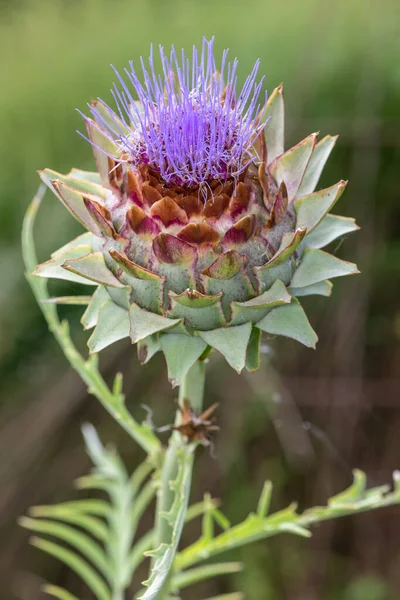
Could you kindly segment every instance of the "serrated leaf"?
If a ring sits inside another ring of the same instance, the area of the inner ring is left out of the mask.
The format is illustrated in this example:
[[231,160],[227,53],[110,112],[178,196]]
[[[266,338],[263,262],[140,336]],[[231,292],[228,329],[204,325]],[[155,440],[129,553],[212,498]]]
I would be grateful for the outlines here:
[[122,288],[126,286],[118,280],[108,268],[104,260],[103,254],[100,252],[93,252],[91,253],[76,259],[66,259],[62,265],[63,268],[84,278],[89,281],[113,287]]
[[100,311],[106,301],[111,300],[107,290],[104,286],[99,286],[95,291],[92,296],[91,300],[81,319],[81,323],[86,330],[94,327],[97,323]]
[[188,371],[203,353],[207,346],[205,342],[198,337],[191,337],[180,334],[165,333],[160,335],[160,344],[166,358],[168,370],[168,377],[174,387],[181,384]]
[[174,326],[181,323],[182,319],[171,319],[152,313],[140,308],[139,306],[133,303],[130,307],[129,311],[130,325],[130,334],[132,343],[136,343],[141,340],[143,340],[149,336]]
[[312,232],[305,237],[304,244],[305,246],[311,248],[322,248],[338,238],[358,230],[360,230],[354,219],[331,214],[327,214]]
[[306,229],[308,236],[322,220],[340,198],[346,188],[347,182],[341,181],[336,184],[328,188],[300,197],[293,203],[297,214],[296,227]]
[[283,181],[286,185],[289,203],[293,201],[297,194],[307,166],[316,142],[316,134],[312,134],[301,142],[275,159],[269,166],[269,168],[278,186],[278,188]]
[[99,600],[111,600],[111,595],[104,581],[88,563],[84,559],[73,552],[54,543],[40,538],[35,537],[31,539],[32,545],[53,556],[71,568],[84,582]]
[[269,121],[265,129],[265,137],[266,141],[268,162],[272,162],[273,160],[284,152],[284,105],[283,88],[282,84],[273,91],[268,100],[264,117],[266,121],[269,117]]
[[146,554],[155,558],[149,579],[143,584],[149,587],[139,600],[155,600],[163,586],[166,579],[171,569],[175,556],[185,520],[186,511],[189,497],[193,454],[186,450],[178,455],[178,474],[173,487],[175,496],[168,519],[172,526],[171,542],[168,544],[163,544],[157,549]]
[[315,189],[318,183],[321,174],[328,158],[337,140],[338,136],[332,136],[328,135],[316,144],[305,172],[302,182],[298,191],[298,196],[306,195],[312,193]]
[[246,324],[222,328],[211,331],[199,331],[198,334],[206,343],[220,352],[226,359],[229,364],[240,374],[245,365],[247,346],[250,338],[252,327],[251,322]]
[[299,288],[289,286],[288,290],[292,295],[296,297],[300,297],[312,295],[318,295],[327,297],[331,296],[333,284],[329,280],[325,280],[312,285]]
[[292,298],[291,304],[275,308],[259,322],[257,323],[257,327],[263,331],[275,335],[280,335],[292,338],[298,341],[308,347],[315,348],[318,337],[312,328],[304,311],[297,299]]
[[359,273],[356,265],[352,263],[342,260],[319,249],[306,249],[302,259],[293,276],[291,283],[291,287],[303,287],[312,285],[331,278]]
[[100,309],[96,327],[92,335],[88,341],[88,346],[91,353],[99,352],[103,349],[111,344],[124,338],[129,337],[130,327],[129,315],[128,311],[118,306],[112,300],[107,300]]

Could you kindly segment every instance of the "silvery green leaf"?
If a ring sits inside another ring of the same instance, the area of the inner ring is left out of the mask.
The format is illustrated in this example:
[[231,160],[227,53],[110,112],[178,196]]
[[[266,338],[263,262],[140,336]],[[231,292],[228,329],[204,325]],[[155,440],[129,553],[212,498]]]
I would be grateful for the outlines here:
[[329,280],[325,280],[308,286],[296,288],[291,286],[287,289],[292,295],[296,297],[300,297],[312,295],[319,295],[328,297],[331,295],[332,291],[333,284]]
[[99,286],[95,291],[92,296],[91,300],[81,319],[81,323],[86,330],[93,328],[97,324],[99,316],[100,311],[103,306],[106,302],[110,300],[110,297],[107,290],[104,286]]
[[321,141],[316,144],[305,172],[302,182],[298,191],[298,197],[312,193],[315,189],[318,183],[321,174],[328,158],[337,140],[338,136],[331,136],[329,135],[324,137]]
[[240,373],[245,365],[247,346],[250,338],[252,327],[251,323],[247,323],[242,325],[222,328],[209,331],[199,331],[198,334],[206,343],[220,352],[231,366]]
[[341,196],[347,184],[345,181],[341,181],[330,187],[299,198],[293,203],[296,211],[297,216],[296,227],[306,229],[308,236],[331,209]]
[[132,342],[133,343],[143,340],[149,336],[174,326],[181,323],[182,319],[171,319],[152,313],[140,308],[137,304],[132,303],[129,310],[130,326],[130,334]]
[[296,270],[291,281],[291,286],[295,288],[309,286],[331,278],[359,273],[356,265],[352,263],[342,260],[319,249],[306,249],[300,264]]
[[124,284],[119,281],[108,268],[106,265],[103,254],[100,252],[93,252],[79,258],[65,260],[62,265],[63,268],[86,279],[86,284],[88,281],[113,287],[124,288]]
[[304,246],[312,248],[323,248],[336,239],[352,232],[359,230],[359,228],[354,219],[331,214],[327,214],[317,226],[304,240]]
[[239,325],[249,321],[255,323],[265,316],[271,309],[279,305],[290,303],[291,297],[285,286],[280,280],[276,280],[273,284],[270,289],[258,296],[250,300],[243,302],[232,302],[231,306],[232,316],[231,325]]
[[166,333],[160,335],[160,344],[166,358],[168,370],[168,377],[174,387],[182,384],[182,380],[193,365],[203,353],[207,346],[205,341],[198,337],[193,337],[181,334]]
[[130,327],[129,316],[128,311],[118,306],[110,300],[107,300],[100,309],[96,327],[88,342],[88,345],[91,353],[95,353],[100,351],[111,344],[124,338],[129,337]]
[[289,202],[293,201],[296,196],[315,145],[316,141],[316,134],[312,134],[301,142],[275,159],[269,166],[269,168],[278,186],[278,188],[283,181],[286,185]]
[[265,129],[265,135],[267,150],[268,162],[272,162],[273,160],[284,152],[284,106],[283,87],[281,84],[273,91],[268,100],[264,117],[265,120],[269,119]]
[[319,338],[311,326],[305,313],[299,302],[296,298],[292,298],[291,304],[275,308],[259,322],[255,325],[263,331],[275,335],[280,335],[292,338],[298,341],[308,347],[314,348]]

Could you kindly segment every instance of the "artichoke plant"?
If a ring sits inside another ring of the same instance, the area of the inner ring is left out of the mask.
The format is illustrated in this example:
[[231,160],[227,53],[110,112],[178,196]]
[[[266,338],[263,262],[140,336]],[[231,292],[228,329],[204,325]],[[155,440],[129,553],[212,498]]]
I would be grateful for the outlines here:
[[240,90],[237,85],[237,60],[229,63],[225,51],[218,71],[213,53],[213,42],[204,40],[200,54],[194,47],[191,61],[173,49],[168,57],[160,47],[162,75],[156,73],[152,52],[147,70],[142,60],[143,78],[141,83],[132,63],[123,76],[115,71],[118,83],[111,89],[116,109],[99,99],[90,104],[90,117],[84,117],[97,166],[97,173],[74,169],[66,176],[45,168],[39,175],[87,232],[55,252],[50,260],[36,268],[36,276],[60,278],[96,286],[82,319],[85,328],[95,328],[88,342],[91,352],[98,352],[115,341],[129,336],[138,347],[139,360],[146,362],[160,349],[165,354],[170,380],[178,386],[194,363],[214,349],[222,353],[230,365],[239,372],[246,366],[250,371],[258,368],[261,333],[288,336],[314,348],[317,339],[298,298],[314,294],[330,296],[331,278],[356,273],[357,267],[321,250],[333,240],[357,229],[354,220],[329,213],[347,185],[345,180],[315,192],[321,173],[337,139],[329,135],[319,141],[315,132],[287,151],[284,146],[284,102],[282,85],[275,89],[267,101],[259,101],[263,81],[257,81],[258,62]]

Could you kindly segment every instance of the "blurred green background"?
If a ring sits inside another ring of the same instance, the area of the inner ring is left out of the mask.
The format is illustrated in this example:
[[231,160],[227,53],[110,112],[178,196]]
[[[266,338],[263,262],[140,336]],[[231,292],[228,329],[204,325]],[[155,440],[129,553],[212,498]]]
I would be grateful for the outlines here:
[[[341,135],[321,184],[328,186],[342,178],[351,180],[338,212],[355,217],[363,230],[345,242],[345,256],[358,263],[363,275],[336,283],[332,299],[307,299],[308,313],[320,339],[317,353],[278,339],[262,371],[256,376],[239,378],[217,356],[211,360],[206,402],[218,401],[221,431],[216,442],[216,459],[202,452],[196,468],[193,500],[207,491],[222,499],[226,514],[235,522],[254,508],[264,478],[275,481],[274,509],[298,499],[301,508],[321,502],[350,483],[352,466],[368,471],[370,485],[389,481],[393,469],[400,466],[399,433],[400,307],[396,296],[400,282],[399,201],[400,127],[400,19],[395,0],[300,0],[203,0],[198,2],[187,0],[0,0],[0,397],[0,598],[43,599],[40,586],[44,579],[70,588],[79,598],[91,598],[69,571],[29,546],[27,533],[18,527],[15,520],[31,505],[75,497],[71,481],[88,469],[78,426],[87,419],[97,425],[104,440],[115,441],[130,466],[138,462],[142,455],[97,404],[68,366],[47,329],[23,276],[19,239],[22,216],[38,184],[37,169],[48,167],[64,172],[73,167],[94,168],[90,147],[74,131],[84,127],[75,107],[85,110],[85,103],[97,95],[108,100],[113,76],[109,63],[121,68],[130,60],[148,54],[149,43],[189,47],[215,34],[217,52],[228,46],[240,59],[240,74],[243,79],[259,56],[269,91],[284,80],[287,111],[287,144],[293,145],[312,131]],[[188,591],[182,598],[193,600],[242,588],[248,600],[386,600],[400,597],[400,517],[395,508],[378,512],[324,524],[315,530],[311,541],[284,536],[235,552],[246,568],[241,575],[219,579]],[[137,419],[144,417],[142,402],[153,407],[157,425],[171,422],[176,394],[166,383],[165,365],[158,355],[148,366],[140,369],[129,343],[120,342],[101,358],[105,375],[123,369],[130,408]],[[81,229],[49,194],[39,217],[37,243],[41,260]],[[78,325],[79,310],[63,311],[74,322],[79,343],[85,344]],[[196,526],[184,535],[186,543],[196,534]],[[67,291],[58,284],[51,289]]]

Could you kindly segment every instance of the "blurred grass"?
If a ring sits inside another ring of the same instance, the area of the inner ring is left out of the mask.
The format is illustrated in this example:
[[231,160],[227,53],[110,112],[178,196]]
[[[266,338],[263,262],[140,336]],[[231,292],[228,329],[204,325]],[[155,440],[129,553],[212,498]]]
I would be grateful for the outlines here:
[[[398,377],[398,287],[400,267],[396,226],[400,218],[398,199],[398,166],[400,158],[399,100],[400,96],[399,25],[396,0],[297,1],[233,0],[44,0],[11,2],[0,1],[0,355],[1,426],[0,447],[10,454],[0,461],[0,484],[4,484],[4,507],[0,519],[12,519],[32,501],[51,501],[61,482],[65,487],[83,467],[70,443],[80,444],[75,429],[76,422],[91,409],[95,419],[104,417],[91,402],[87,409],[83,391],[68,373],[23,279],[19,239],[22,216],[38,184],[37,169],[48,167],[61,171],[94,166],[89,145],[74,132],[84,127],[75,107],[85,111],[85,103],[98,96],[108,100],[113,76],[109,63],[120,69],[148,52],[150,43],[187,48],[214,34],[217,53],[227,46],[240,60],[239,76],[243,79],[259,56],[269,91],[284,80],[288,115],[288,143],[294,143],[314,130],[341,135],[323,182],[328,185],[345,176],[352,180],[341,206],[341,214],[356,215],[363,229],[355,241],[346,242],[347,256],[355,253],[363,271],[361,280],[336,285],[333,302],[315,300],[312,319],[321,338],[319,352],[311,355],[288,344],[278,344],[278,364],[290,377],[331,376],[323,411],[304,408],[301,415],[327,430],[335,445],[351,465],[363,466],[385,481],[395,460],[394,443],[399,422],[398,412],[368,414],[368,376],[385,380]],[[251,600],[269,598],[348,600],[362,598],[381,600],[396,587],[394,546],[382,534],[382,523],[377,516],[365,522],[384,558],[375,558],[340,523],[308,546],[287,539],[248,551],[243,557],[248,568],[238,579]],[[322,445],[316,446],[319,461],[308,469],[291,467],[269,420],[265,402],[254,398],[251,411],[243,399],[251,392],[225,369],[213,377],[215,399],[231,398],[223,407],[219,464],[210,469],[207,456],[199,467],[199,490],[211,488],[223,496],[230,516],[241,518],[253,505],[266,470],[277,478],[278,502],[296,496],[306,503],[343,486],[333,461]],[[130,347],[121,345],[121,356],[107,355],[106,368],[125,366],[128,389],[136,394],[135,411],[142,401],[151,401],[155,386],[164,401],[156,406],[160,421],[169,419],[173,393],[159,381],[165,369],[159,360],[142,372],[131,368]],[[49,197],[38,223],[38,249],[41,259],[80,230],[55,199]],[[20,580],[20,546],[26,542],[11,522],[7,533],[14,542],[0,553],[0,572],[11,583]],[[367,381],[365,391],[340,386],[339,377],[351,377]],[[345,414],[329,406],[338,399],[351,406]],[[313,383],[311,404],[326,397]],[[19,589],[17,597],[31,600],[41,596]],[[375,587],[363,578],[365,573],[378,576]],[[63,398],[65,414],[56,414],[58,399]],[[308,401],[294,384],[296,401]],[[231,415],[230,404],[236,398],[237,414]],[[389,384],[375,395],[384,399]],[[69,314],[76,323],[79,315],[75,308]],[[232,589],[212,588],[208,595]],[[10,448],[9,440],[22,440]],[[318,574],[312,571],[318,557]],[[40,569],[52,575],[51,566]],[[72,394],[75,404],[67,407]],[[47,472],[56,473],[53,482]]]

